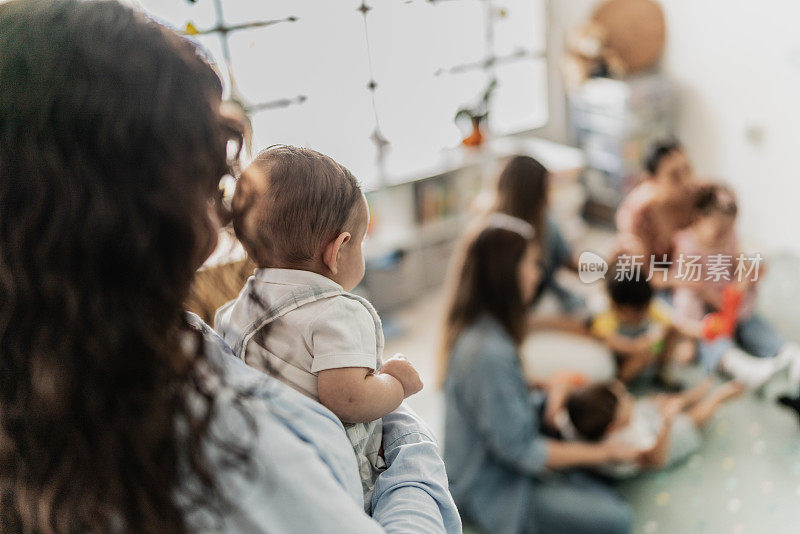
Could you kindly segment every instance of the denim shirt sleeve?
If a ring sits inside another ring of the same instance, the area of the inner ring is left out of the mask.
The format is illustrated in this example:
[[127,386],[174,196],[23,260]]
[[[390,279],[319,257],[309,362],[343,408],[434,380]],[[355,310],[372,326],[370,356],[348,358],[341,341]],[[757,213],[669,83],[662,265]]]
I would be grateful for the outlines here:
[[554,217],[551,215],[546,218],[547,229],[548,253],[550,257],[550,261],[555,268],[560,267],[569,261],[573,253],[571,247],[563,236],[559,226]]
[[[443,463],[430,433],[413,412],[403,406],[384,418],[384,450],[388,468],[378,477],[373,498],[373,518],[364,513],[361,487],[356,460],[341,423],[327,408],[236,359],[223,340],[196,317],[188,317],[190,323],[203,332],[211,354],[220,364],[231,388],[247,390],[250,397],[248,412],[256,423],[257,430],[251,454],[255,464],[247,477],[229,470],[221,473],[221,482],[235,494],[236,510],[224,519],[224,531],[364,533],[375,532],[460,532],[460,521],[449,491]],[[226,417],[224,406],[220,417],[228,419],[221,425],[229,432],[236,417]]]
[[471,403],[477,426],[476,430],[481,436],[488,451],[498,461],[515,470],[532,475],[539,475],[544,471],[548,453],[548,439],[541,434],[541,422],[539,417],[540,399],[529,392],[523,378],[516,350],[509,340],[493,338],[494,343],[485,343],[483,353],[477,355],[476,362],[468,376],[465,391],[471,392],[467,401]]
[[377,479],[372,501],[373,517],[389,532],[441,533],[461,533],[460,517],[449,491],[445,467],[439,453],[438,446],[430,431],[418,416],[404,404],[383,418],[383,445],[387,468]]

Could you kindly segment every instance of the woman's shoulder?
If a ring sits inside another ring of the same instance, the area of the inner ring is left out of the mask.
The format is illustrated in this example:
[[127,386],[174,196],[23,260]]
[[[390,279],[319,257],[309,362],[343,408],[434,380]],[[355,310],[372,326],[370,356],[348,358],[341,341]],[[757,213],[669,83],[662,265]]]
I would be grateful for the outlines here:
[[697,251],[700,247],[697,239],[697,235],[691,227],[679,230],[674,233],[673,242],[676,254],[683,253],[692,253]]
[[649,181],[645,180],[633,188],[625,197],[622,201],[617,211],[617,222],[620,223],[632,222],[634,219],[643,215],[653,208],[654,190],[652,185]]
[[[215,439],[211,446],[228,441],[248,444],[252,468],[246,478],[226,464],[219,468],[219,475],[226,480],[230,477],[237,484],[254,487],[281,472],[290,472],[298,462],[322,461],[341,488],[355,500],[360,501],[361,489],[358,475],[352,468],[353,459],[352,450],[340,421],[330,410],[272,377],[247,365],[235,356],[222,338],[197,317],[186,316],[188,324],[201,334],[205,354],[213,372],[219,374],[219,380],[213,380],[214,402],[213,418],[211,424]],[[299,490],[311,481],[298,480],[294,488],[284,488],[288,491]],[[285,484],[293,485],[290,479]]]
[[464,328],[453,346],[451,357],[451,365],[458,365],[469,361],[472,367],[503,365],[518,360],[518,348],[511,337],[497,320],[487,315],[483,315]]
[[[250,404],[259,406],[254,412],[269,415],[256,423],[262,425],[281,425],[291,428],[302,440],[312,443],[320,440],[337,439],[345,443],[346,439],[341,422],[332,412],[319,403],[293,389],[275,378],[249,366],[235,356],[224,340],[198,317],[187,313],[187,321],[190,326],[201,333],[206,356],[214,371],[220,374],[220,379],[217,383],[218,399],[220,403],[219,413],[224,413],[228,398],[246,399]],[[346,452],[350,451],[349,447],[345,447]]]
[[[208,447],[211,470],[219,486],[224,489],[224,498],[233,505],[212,523],[208,521],[208,509],[194,507],[188,510],[187,522],[197,531],[238,532],[254,529],[261,531],[271,528],[281,531],[299,531],[315,523],[314,529],[320,528],[319,519],[303,513],[307,508],[324,504],[319,498],[319,488],[326,488],[325,500],[361,505],[361,484],[353,465],[352,449],[338,420],[325,416],[325,408],[268,376],[257,377],[258,371],[248,368],[253,374],[235,369],[236,379],[228,383],[220,384],[215,395],[213,417],[210,422]],[[236,366],[234,358],[226,358],[223,373]],[[253,388],[243,391],[245,377]]]
[[246,393],[246,396],[266,401],[274,413],[288,412],[288,419],[295,419],[303,413],[308,417],[320,417],[332,420],[336,425],[341,426],[335,415],[320,404],[296,391],[275,378],[247,365],[240,359],[236,357],[231,349],[222,337],[194,314],[187,313],[187,321],[190,326],[201,334],[204,345],[204,351],[210,363],[222,376],[221,384],[237,393]]

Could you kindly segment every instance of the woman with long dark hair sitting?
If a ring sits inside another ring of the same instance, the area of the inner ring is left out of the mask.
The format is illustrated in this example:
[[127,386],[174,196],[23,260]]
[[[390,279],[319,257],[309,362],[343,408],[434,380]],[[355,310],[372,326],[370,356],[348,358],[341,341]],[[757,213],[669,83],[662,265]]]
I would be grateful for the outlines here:
[[577,534],[625,533],[631,529],[631,515],[628,505],[609,488],[599,481],[570,469],[638,457],[639,451],[604,443],[598,444],[568,443],[546,437],[543,428],[544,392],[529,390],[524,379],[518,349],[526,330],[526,310],[539,282],[539,249],[532,226],[519,219],[497,214],[487,218],[486,227],[469,240],[456,271],[455,288],[447,312],[444,336],[443,362],[446,401],[444,454],[453,495],[464,517],[478,524],[488,532],[517,533]]
[[238,138],[236,122],[221,112],[221,82],[191,43],[115,1],[14,1],[0,4],[0,531],[5,532],[298,532],[459,531],[460,525],[434,441],[419,420],[403,407],[384,418],[384,452],[388,467],[375,484],[372,519],[364,513],[356,460],[341,424],[329,410],[237,360],[205,324],[181,311],[195,270],[214,248],[219,224],[218,183],[230,170],[227,145]]
[[551,176],[548,170],[537,160],[529,156],[517,155],[508,161],[498,177],[495,192],[496,198],[492,211],[521,219],[532,225],[541,248],[541,275],[531,303],[536,305],[547,290],[553,293],[565,313],[572,314],[584,314],[586,305],[583,298],[578,296],[561,286],[556,279],[557,273],[565,268],[577,273],[578,261],[569,244],[563,236],[558,223],[549,210]]

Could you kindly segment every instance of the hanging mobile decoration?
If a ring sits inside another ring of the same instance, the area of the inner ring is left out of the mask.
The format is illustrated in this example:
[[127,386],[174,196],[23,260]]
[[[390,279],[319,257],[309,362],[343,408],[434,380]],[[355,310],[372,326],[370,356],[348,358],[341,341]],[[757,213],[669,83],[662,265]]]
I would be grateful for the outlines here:
[[[293,23],[299,19],[293,15],[279,19],[261,20],[229,25],[225,23],[222,6],[222,0],[213,0],[216,18],[216,24],[211,28],[200,30],[192,21],[188,21],[184,29],[185,35],[194,36],[212,34],[219,34],[223,57],[230,84],[230,95],[228,99],[229,103],[239,108],[245,124],[244,141],[244,146],[247,156],[252,155],[252,124],[251,115],[256,112],[303,104],[307,99],[306,95],[301,95],[258,103],[251,103],[242,93],[235,79],[228,38],[229,34],[236,31],[247,29],[261,28],[283,23]],[[195,4],[197,0],[187,0],[190,4]]]
[[372,133],[369,138],[375,146],[376,152],[376,162],[378,170],[378,178],[380,182],[385,181],[385,159],[390,146],[389,140],[385,137],[381,131],[376,102],[376,98],[375,93],[378,85],[374,77],[372,55],[367,18],[368,14],[372,7],[367,4],[366,0],[363,0],[357,9],[363,15],[364,31],[368,63],[369,74],[370,78],[367,84],[367,88],[370,92],[372,106],[375,125]]
[[[487,56],[474,67],[470,65],[458,65],[449,69],[450,73],[464,72],[476,68],[483,70],[489,81],[476,106],[468,107],[463,107],[458,110],[454,118],[457,125],[464,118],[470,118],[471,131],[462,141],[463,145],[469,147],[480,147],[484,140],[484,134],[482,130],[482,124],[486,122],[489,112],[489,105],[491,97],[498,83],[494,68],[499,58],[495,55],[494,38],[494,21],[495,11],[491,1],[487,0],[485,4],[485,20],[486,20],[484,37]],[[441,74],[441,69],[435,74]]]
[[499,65],[511,63],[524,59],[539,57],[539,53],[523,49],[520,49],[502,56],[491,55],[483,59],[464,63],[448,67],[441,67],[434,72],[434,76],[440,76],[446,74],[459,74],[476,70],[489,70],[494,67]]
[[[498,79],[496,72],[497,66],[539,56],[538,52],[520,47],[510,53],[503,55],[497,55],[495,48],[495,19],[506,19],[510,15],[507,8],[494,6],[492,0],[484,0],[485,6],[485,19],[486,23],[484,35],[486,52],[486,56],[482,59],[446,67],[441,67],[434,72],[435,76],[460,74],[472,71],[483,71],[487,77],[488,83],[477,104],[473,106],[465,106],[459,109],[454,118],[456,124],[462,123],[464,118],[468,118],[471,129],[461,143],[466,146],[473,147],[481,146],[485,137],[482,127],[488,119],[491,96],[497,87]],[[434,3],[448,0],[428,0]]]
[[258,28],[270,26],[281,23],[288,22],[296,22],[297,18],[293,16],[283,18],[267,20],[254,21],[236,24],[228,25],[218,21],[216,25],[208,29],[202,30],[198,30],[195,25],[191,21],[187,23],[185,33],[192,35],[199,35],[215,33],[226,34],[238,30]]
[[[486,76],[487,84],[477,104],[460,108],[453,119],[458,123],[467,118],[472,129],[461,142],[467,146],[479,146],[485,137],[481,127],[487,120],[491,97],[499,82],[495,70],[498,65],[538,57],[540,53],[520,47],[515,51],[501,56],[496,54],[494,45],[495,19],[507,18],[508,10],[504,7],[495,7],[493,0],[483,0],[486,14],[485,39],[487,53],[484,59],[438,68],[433,75],[454,75],[477,70],[483,71]],[[252,131],[251,114],[261,111],[303,104],[308,100],[304,94],[253,104],[245,98],[236,82],[228,39],[230,33],[240,30],[266,27],[278,24],[295,22],[299,19],[294,16],[268,20],[261,20],[229,25],[225,23],[221,0],[212,0],[216,11],[216,24],[208,29],[198,28],[192,21],[188,21],[183,32],[191,36],[219,34],[222,47],[222,53],[230,85],[229,102],[239,107],[245,119],[248,131],[245,140],[246,154],[252,154]],[[369,137],[375,148],[379,182],[385,181],[386,157],[391,146],[390,142],[382,132],[376,101],[376,93],[379,85],[374,76],[372,49],[369,32],[368,16],[373,8],[366,0],[362,0],[356,9],[362,15],[367,56],[369,79],[366,86],[370,94],[375,127]],[[428,2],[433,5],[454,0],[416,0]],[[186,0],[193,5],[198,0]],[[403,0],[409,4],[415,0]]]
[[246,106],[247,113],[255,113],[261,111],[272,109],[276,109],[288,107],[290,106],[304,103],[308,98],[304,95],[300,95],[290,98],[283,98],[256,104]]
[[469,147],[477,147],[481,145],[484,139],[482,131],[482,125],[486,120],[488,116],[490,99],[497,85],[497,79],[492,79],[486,88],[478,104],[473,107],[459,109],[455,116],[454,120],[458,123],[464,118],[469,118],[471,126],[471,133],[462,140],[462,144]]

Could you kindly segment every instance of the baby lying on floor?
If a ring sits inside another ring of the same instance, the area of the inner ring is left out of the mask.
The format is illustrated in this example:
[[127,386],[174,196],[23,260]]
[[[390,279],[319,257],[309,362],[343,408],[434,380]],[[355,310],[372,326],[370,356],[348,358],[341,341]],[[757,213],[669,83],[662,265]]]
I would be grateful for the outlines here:
[[722,403],[742,393],[745,387],[732,380],[711,390],[712,382],[707,379],[690,390],[679,394],[662,394],[636,400],[620,381],[599,383],[572,389],[565,383],[556,384],[551,387],[546,414],[555,428],[568,440],[605,441],[623,444],[642,450],[640,460],[635,463],[618,463],[601,466],[598,471],[613,478],[627,478],[637,475],[645,469],[660,469],[669,467],[685,459],[699,448],[702,439],[699,430],[711,417]]

